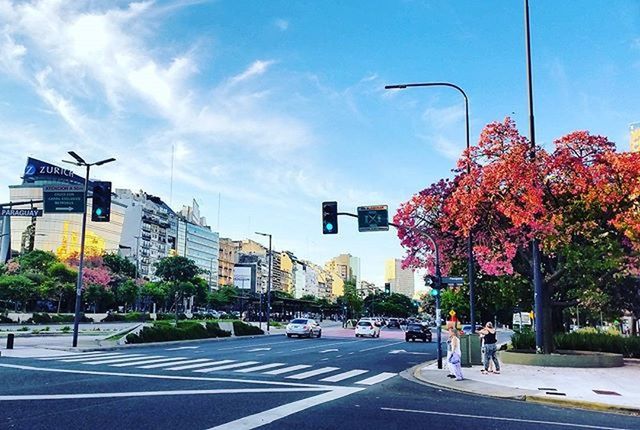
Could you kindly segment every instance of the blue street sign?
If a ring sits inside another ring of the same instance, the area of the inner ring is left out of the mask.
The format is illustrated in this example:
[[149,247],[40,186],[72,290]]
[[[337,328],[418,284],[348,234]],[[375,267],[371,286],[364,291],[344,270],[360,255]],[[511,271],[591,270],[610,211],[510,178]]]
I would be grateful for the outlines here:
[[2,208],[4,209],[0,209],[0,216],[14,216],[35,217],[42,217],[43,213],[42,209],[6,209]]
[[75,185],[45,185],[43,187],[44,213],[83,213],[85,209],[84,188],[83,186]]
[[376,205],[374,206],[365,206],[357,208],[358,218],[358,226],[360,232],[371,231],[389,231],[388,216],[388,205]]

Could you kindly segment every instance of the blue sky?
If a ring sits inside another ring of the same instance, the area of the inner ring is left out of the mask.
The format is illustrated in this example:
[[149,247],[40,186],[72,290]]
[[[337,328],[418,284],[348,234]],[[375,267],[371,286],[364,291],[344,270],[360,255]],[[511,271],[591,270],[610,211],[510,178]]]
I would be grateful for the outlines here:
[[[91,160],[115,156],[118,161],[96,170],[95,176],[112,181],[117,188],[145,189],[178,207],[195,197],[214,229],[218,227],[218,193],[221,197],[220,230],[222,237],[261,239],[253,231],[272,232],[276,249],[288,249],[319,264],[344,251],[360,257],[364,279],[382,283],[384,259],[403,256],[394,233],[358,233],[355,220],[340,218],[340,235],[321,235],[320,206],[323,200],[338,200],[340,210],[353,211],[360,205],[389,203],[391,211],[414,193],[449,173],[464,146],[464,113],[461,95],[445,87],[388,92],[383,85],[404,82],[450,81],[464,88],[470,99],[472,144],[485,124],[511,115],[524,133],[528,133],[522,2],[509,0],[483,1],[165,1],[132,3],[109,1],[0,1],[0,184],[17,184],[28,155],[56,164],[71,149]],[[640,2],[621,0],[566,2],[531,0],[536,130],[539,142],[546,144],[571,130],[586,129],[613,139],[621,150],[629,150],[628,125],[640,119]],[[171,146],[175,148],[173,194],[170,190]],[[8,201],[8,188],[1,186],[0,201]]]

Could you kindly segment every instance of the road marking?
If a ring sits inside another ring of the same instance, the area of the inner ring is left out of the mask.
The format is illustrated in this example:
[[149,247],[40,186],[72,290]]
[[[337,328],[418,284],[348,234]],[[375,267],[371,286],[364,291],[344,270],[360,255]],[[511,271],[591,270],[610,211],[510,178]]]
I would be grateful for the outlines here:
[[529,420],[518,418],[497,417],[493,416],[486,416],[463,414],[441,412],[417,410],[381,407],[381,410],[401,412],[406,412],[444,416],[451,416],[476,419],[494,420],[499,421],[517,422],[537,424],[552,425],[568,427],[574,427],[603,430],[630,430],[632,429],[613,427],[607,427],[583,424],[566,423],[558,422],[535,420]]
[[202,381],[225,382],[241,383],[242,384],[250,383],[260,385],[270,385],[296,387],[308,387],[325,388],[330,390],[335,387],[326,385],[302,383],[256,380],[228,378],[173,375],[159,374],[148,374],[144,373],[140,374],[123,372],[114,372],[70,369],[50,368],[42,368],[22,365],[4,364],[0,363],[0,367],[11,368],[15,369],[59,373],[91,375],[110,376],[141,378],[171,380]]
[[263,426],[309,408],[328,402],[344,397],[362,390],[358,388],[339,387],[329,392],[290,403],[252,415],[208,429],[209,430],[249,430]]
[[203,358],[201,359],[190,359],[178,361],[174,361],[152,364],[140,367],[138,368],[149,369],[165,367],[180,365],[185,365],[193,363],[198,363],[202,362],[209,361],[209,359]]
[[180,347],[170,348],[166,349],[166,351],[174,351],[188,349],[197,349],[200,347],[198,346],[184,346]]
[[398,342],[387,344],[369,348],[364,349],[359,351],[360,352],[364,352],[381,348],[389,347],[395,345],[400,344],[404,344],[405,342],[406,341],[401,341],[399,342]]
[[217,351],[233,350],[238,349],[243,349],[249,347],[256,347],[262,345],[268,345],[272,346],[274,345],[287,343],[291,342],[288,340],[284,340],[286,341],[278,342],[268,342],[263,344],[255,345],[246,345],[234,347],[224,348],[217,349]]
[[270,363],[272,364],[268,364],[247,368],[234,371],[236,372],[243,373],[247,373],[254,372],[271,368],[278,367],[286,365],[286,363]]
[[110,366],[117,367],[130,367],[156,363],[167,361],[176,361],[174,360],[182,358],[182,357],[175,358],[177,357],[173,357],[158,359],[148,359],[148,357],[145,357],[145,358],[139,361],[123,363],[115,364],[114,364]]
[[409,352],[403,349],[401,350],[393,350],[388,353],[391,354],[397,354],[401,353],[417,355],[431,355],[431,353],[413,352]]
[[397,375],[397,373],[383,372],[375,376],[356,382],[356,384],[363,385],[373,385],[375,384],[391,378]]
[[326,367],[318,369],[317,369],[305,372],[299,374],[293,375],[286,377],[289,379],[295,379],[297,380],[309,378],[318,375],[331,372],[340,369],[337,367]]
[[258,364],[260,362],[254,361],[248,361],[246,362],[242,362],[238,363],[230,364],[208,368],[196,370],[193,372],[200,373],[206,373],[215,371],[224,370],[240,367],[249,366],[254,364]]
[[285,367],[287,368],[278,369],[266,372],[264,372],[264,374],[273,375],[277,375],[307,368],[312,367],[309,365],[293,365],[295,366]]
[[[88,362],[94,360],[98,360],[105,359],[108,357],[115,358],[119,356],[124,358],[125,354],[121,353],[113,353],[111,354],[103,354],[103,355],[86,358],[81,358],[67,359],[61,360],[59,361],[66,362],[80,362],[84,361]],[[142,354],[136,354],[139,356]]]
[[349,371],[345,372],[329,377],[319,380],[322,382],[337,382],[356,376],[370,372],[367,370],[356,369]]
[[40,360],[58,360],[68,358],[90,357],[99,355],[103,355],[105,353],[102,351],[98,352],[78,353],[60,355],[53,357],[37,358]]
[[258,388],[236,389],[219,389],[197,390],[154,391],[129,392],[92,393],[70,394],[55,394],[33,395],[8,395],[0,396],[0,401],[40,400],[86,399],[97,398],[145,397],[162,396],[191,395],[231,394],[236,393],[257,393],[280,392],[309,392],[326,391],[326,388],[305,387],[303,388]]
[[248,352],[265,351],[269,351],[273,348],[269,347],[267,348],[255,348],[248,350]]
[[322,354],[330,352],[336,352],[340,350],[338,349],[329,349],[327,350],[319,351],[320,354]]
[[174,371],[190,369],[205,367],[210,366],[235,362],[235,360],[221,360],[219,361],[210,361],[202,363],[195,364],[169,368],[164,370],[169,370]]
[[164,366],[165,365],[173,365],[174,363],[186,360],[186,357],[172,357],[171,360],[167,359],[158,360],[150,364],[149,364],[142,366],[136,366],[137,368],[144,369],[151,369]]
[[301,348],[291,350],[292,352],[297,351],[307,350],[310,349],[323,348],[327,346],[336,345],[340,344],[351,343],[352,342],[344,341],[340,341],[342,342],[337,342],[326,344],[322,344],[314,346]]
[[[143,357],[138,356],[134,357],[130,356],[126,357],[111,358],[100,361],[95,361],[84,363],[85,364],[91,365],[108,364],[114,363],[129,362],[137,360],[139,360]],[[150,359],[155,358],[160,358],[165,356],[145,356],[144,358]]]

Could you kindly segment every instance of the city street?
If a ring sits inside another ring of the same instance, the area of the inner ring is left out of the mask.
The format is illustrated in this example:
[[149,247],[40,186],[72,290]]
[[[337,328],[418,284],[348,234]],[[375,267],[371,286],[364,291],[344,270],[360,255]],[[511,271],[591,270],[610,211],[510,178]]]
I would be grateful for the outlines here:
[[22,429],[108,429],[113,428],[168,429],[186,426],[197,429],[245,429],[261,427],[276,429],[377,429],[424,428],[427,422],[441,429],[516,428],[520,429],[561,428],[638,429],[639,418],[557,408],[520,402],[483,398],[439,390],[405,379],[400,373],[415,365],[435,358],[435,343],[407,343],[398,338],[400,330],[383,330],[381,339],[358,339],[343,336],[349,331],[334,330],[344,334],[316,339],[290,339],[280,335],[218,342],[208,341],[94,352],[70,353],[42,358],[0,358],[0,377],[3,382],[0,394],[1,428]]

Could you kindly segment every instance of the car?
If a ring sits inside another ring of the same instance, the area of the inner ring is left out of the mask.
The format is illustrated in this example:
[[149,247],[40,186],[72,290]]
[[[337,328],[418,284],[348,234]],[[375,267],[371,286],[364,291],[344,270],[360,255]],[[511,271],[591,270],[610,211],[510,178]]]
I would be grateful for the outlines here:
[[360,320],[357,324],[355,328],[355,333],[356,337],[362,337],[366,336],[375,337],[380,337],[380,329],[373,321]]
[[423,325],[419,323],[411,323],[407,325],[407,329],[405,332],[405,341],[408,342],[411,340],[415,341],[417,339],[421,339],[425,342],[432,342],[432,334],[429,327]]
[[[467,335],[470,334],[472,334],[472,325],[463,325],[461,329],[462,332]],[[481,330],[483,327],[480,325],[476,325],[476,327],[475,331]]]
[[388,328],[395,327],[400,328],[400,320],[397,318],[392,318],[394,317],[390,318],[389,319],[387,325]]
[[314,336],[320,338],[322,334],[322,330],[319,324],[314,319],[306,318],[298,318],[290,321],[287,325],[285,330],[287,337],[291,338],[293,336],[302,337],[306,337],[310,338]]

